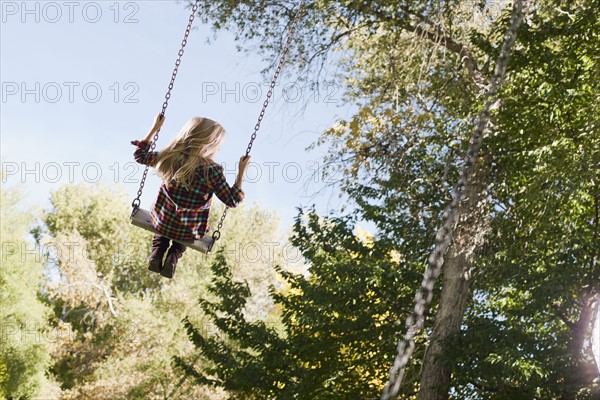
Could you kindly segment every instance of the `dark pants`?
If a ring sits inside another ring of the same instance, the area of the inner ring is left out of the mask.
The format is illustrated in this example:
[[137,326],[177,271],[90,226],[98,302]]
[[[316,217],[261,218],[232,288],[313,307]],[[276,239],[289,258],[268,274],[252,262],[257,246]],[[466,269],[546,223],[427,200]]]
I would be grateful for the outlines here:
[[[181,244],[163,236],[155,234],[152,241],[152,257],[158,257],[162,258],[167,250],[169,255],[174,254],[178,258],[180,258],[187,248]],[[171,242],[170,249],[169,247],[170,241]]]

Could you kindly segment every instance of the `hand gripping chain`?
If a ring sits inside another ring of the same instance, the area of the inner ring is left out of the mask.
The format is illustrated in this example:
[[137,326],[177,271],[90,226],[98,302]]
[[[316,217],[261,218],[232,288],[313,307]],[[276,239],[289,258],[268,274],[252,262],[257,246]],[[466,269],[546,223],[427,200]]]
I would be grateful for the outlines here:
[[[262,107],[246,150],[245,156],[249,155],[263,119],[271,98],[279,76],[284,64],[289,51],[290,46],[295,34],[300,18],[301,13],[303,8],[304,2],[301,2],[292,22],[287,39],[281,53],[279,61],[273,76],[265,99]],[[212,237],[216,242],[221,236],[220,228],[221,229],[229,207],[225,207],[216,230],[213,233]]]
[[[171,94],[182,58],[187,42],[188,37],[191,31],[192,25],[198,8],[198,4],[200,0],[196,0],[192,7],[184,35],[175,65],[162,107],[161,114],[160,112],[161,118],[164,118]],[[149,168],[148,164],[145,168],[136,197],[132,203],[132,216],[136,213],[140,206],[142,193]],[[160,129],[155,134],[152,140],[150,149],[151,151],[155,149]]]

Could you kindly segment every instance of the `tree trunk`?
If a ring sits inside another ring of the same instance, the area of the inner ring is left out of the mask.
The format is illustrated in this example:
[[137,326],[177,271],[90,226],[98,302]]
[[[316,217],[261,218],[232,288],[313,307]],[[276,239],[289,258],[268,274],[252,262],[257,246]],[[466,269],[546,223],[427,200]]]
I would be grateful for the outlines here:
[[[592,341],[591,336],[594,332],[594,324],[600,295],[599,288],[595,287],[598,278],[597,273],[597,266],[600,255],[600,198],[597,192],[592,194],[594,199],[593,236],[592,247],[590,251],[589,276],[590,284],[579,294],[579,301],[581,308],[577,321],[571,323],[565,315],[561,318],[571,331],[572,335],[568,348],[571,358],[571,364],[565,370],[565,390],[560,400],[570,400],[575,399],[580,388],[590,386],[594,380],[599,377],[600,365],[596,365],[595,356],[592,352]],[[592,396],[600,399],[600,389],[596,386],[593,390]]]
[[470,292],[470,272],[475,250],[483,244],[483,238],[486,231],[486,188],[485,179],[489,170],[489,162],[484,166],[479,165],[473,172],[473,179],[466,190],[466,197],[459,207],[458,211],[460,218],[453,240],[444,262],[442,291],[433,329],[423,362],[418,400],[436,400],[447,399],[451,380],[452,364],[444,359],[444,352],[448,338],[459,333],[464,313],[466,309]]
[[[406,365],[414,351],[415,345],[414,336],[424,327],[424,312],[426,307],[431,301],[436,280],[443,268],[454,237],[456,239],[454,244],[462,244],[457,241],[461,238],[469,242],[468,233],[478,237],[480,232],[456,232],[460,227],[464,216],[469,217],[471,208],[468,208],[466,213],[460,208],[471,204],[475,205],[476,214],[481,211],[478,199],[485,199],[473,194],[483,192],[479,185],[471,181],[481,179],[483,173],[481,171],[478,179],[471,174],[472,168],[476,167],[479,151],[483,143],[484,133],[488,126],[492,105],[498,101],[497,92],[504,78],[511,50],[516,38],[518,29],[522,20],[523,0],[515,0],[509,29],[504,37],[505,41],[496,61],[496,66],[486,95],[487,99],[477,117],[475,128],[469,142],[468,150],[465,157],[458,181],[452,196],[452,200],[443,213],[441,227],[436,231],[435,240],[435,245],[428,260],[428,266],[426,270],[420,287],[415,296],[415,305],[413,310],[406,320],[406,332],[403,338],[398,341],[397,353],[389,373],[389,379],[383,390],[381,400],[396,400],[404,377]],[[470,254],[462,249],[459,254]],[[469,292],[467,284],[466,289],[467,297]]]
[[[595,364],[589,360],[584,356],[586,352],[590,352],[589,343],[586,346],[586,339],[590,338],[593,326],[593,318],[595,314],[594,310],[598,300],[595,294],[592,290],[584,292],[580,298],[582,306],[578,319],[570,328],[572,332],[571,340],[568,347],[571,359],[571,364],[566,368],[565,383],[565,390],[561,397],[561,400],[573,400],[577,398],[578,391],[583,387],[589,386],[598,375]],[[587,354],[590,359],[591,354]]]

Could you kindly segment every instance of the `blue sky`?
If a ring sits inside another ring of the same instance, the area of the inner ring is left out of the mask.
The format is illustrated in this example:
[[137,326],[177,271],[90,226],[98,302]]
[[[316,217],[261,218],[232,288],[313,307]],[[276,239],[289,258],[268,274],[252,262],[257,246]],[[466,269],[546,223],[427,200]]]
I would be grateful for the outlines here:
[[[143,137],[160,109],[189,13],[182,3],[174,1],[0,1],[2,10],[0,68],[2,90],[0,127],[3,185],[23,187],[29,204],[46,206],[49,192],[70,181],[116,183],[122,185],[133,199],[143,170],[133,163],[130,140]],[[341,105],[341,96],[330,88],[318,93],[300,89],[290,80],[283,80],[277,87],[252,152],[253,160],[245,187],[248,201],[279,212],[285,226],[289,226],[296,212],[295,207],[315,203],[321,213],[341,205],[339,197],[327,191],[316,198],[311,196],[325,185],[319,180],[306,187],[323,156],[323,149],[306,153],[305,148],[316,140],[320,133],[335,122],[336,118],[350,116],[351,107]],[[226,163],[231,181],[235,176],[235,163],[244,152],[267,90],[268,81],[259,73],[265,66],[259,57],[237,52],[231,34],[222,32],[208,44],[213,33],[197,20],[189,40],[167,113],[167,119],[158,142],[158,148],[163,147],[189,118],[196,115],[206,116],[221,122],[229,134],[217,160]],[[147,209],[155,198],[160,179],[150,174],[141,202]]]

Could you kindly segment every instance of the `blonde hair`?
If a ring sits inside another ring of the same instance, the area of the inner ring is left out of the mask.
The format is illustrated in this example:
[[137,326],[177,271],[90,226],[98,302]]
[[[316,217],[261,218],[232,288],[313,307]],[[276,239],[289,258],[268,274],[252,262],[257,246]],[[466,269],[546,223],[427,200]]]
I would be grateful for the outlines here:
[[[210,119],[201,117],[193,117],[184,125],[177,136],[158,155],[155,162],[158,174],[166,184],[173,180],[187,188],[192,186],[199,166],[207,166],[215,162],[213,158],[220,146],[225,136],[225,130],[220,124]],[[205,178],[208,178],[208,169],[205,169]]]

